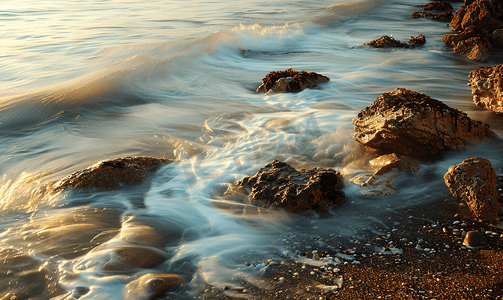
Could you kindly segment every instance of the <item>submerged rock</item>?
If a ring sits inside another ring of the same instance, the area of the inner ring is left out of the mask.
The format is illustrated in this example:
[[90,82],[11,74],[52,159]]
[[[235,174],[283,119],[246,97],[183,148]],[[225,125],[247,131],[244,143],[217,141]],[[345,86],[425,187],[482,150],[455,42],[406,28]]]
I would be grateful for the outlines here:
[[369,165],[375,172],[371,174],[360,174],[348,180],[361,186],[359,193],[364,196],[375,196],[393,194],[396,192],[396,180],[405,173],[409,172],[416,174],[420,167],[420,164],[409,158],[397,156],[395,153],[382,155],[369,161]]
[[409,43],[403,43],[397,40],[392,37],[385,35],[380,38],[381,39],[376,40],[372,40],[372,41],[368,43],[364,43],[364,45],[368,45],[377,48],[406,48],[411,49],[418,46],[423,44],[426,42],[426,38],[421,34],[415,38],[411,36]]
[[339,205],[345,197],[345,193],[338,189],[342,184],[342,177],[339,172],[331,169],[315,168],[308,170],[297,170],[286,163],[275,160],[262,168],[253,176],[247,177],[235,182],[235,185],[247,188],[252,188],[247,200],[250,204],[268,207],[275,207],[284,209],[292,213],[300,213],[307,210],[327,211],[330,207]]
[[498,113],[503,113],[503,64],[490,67],[482,67],[470,72],[469,77],[470,79],[468,84],[472,90],[473,100],[476,105]]
[[384,93],[376,99],[374,103],[361,111],[353,120],[355,127],[354,139],[362,145],[388,153],[395,153],[399,155],[407,155],[413,157],[424,157],[433,156],[445,148],[461,149],[465,147],[470,143],[482,140],[495,134],[488,127],[480,122],[471,120],[466,114],[424,94],[397,87],[392,93]]
[[157,296],[171,288],[175,287],[188,281],[176,274],[168,274],[148,273],[144,275],[126,285],[124,292],[125,299],[130,300],[147,300],[152,299]]
[[329,78],[323,75],[313,72],[300,71],[296,71],[291,68],[284,71],[272,71],[262,79],[262,84],[258,87],[256,91],[257,93],[262,91],[266,93],[275,92],[299,92],[306,88],[311,88],[315,87],[319,83],[328,82]]
[[454,197],[464,200],[474,215],[484,222],[492,223],[496,220],[500,207],[498,200],[496,185],[496,174],[490,162],[484,158],[474,157],[465,160],[461,163],[450,167],[448,171],[444,176],[445,183],[449,188]]
[[94,188],[103,189],[115,189],[122,185],[134,184],[142,182],[149,174],[157,169],[160,165],[170,163],[171,160],[140,156],[135,156],[102,161],[86,169],[73,173],[57,182],[53,187],[55,192],[68,188],[90,189]]

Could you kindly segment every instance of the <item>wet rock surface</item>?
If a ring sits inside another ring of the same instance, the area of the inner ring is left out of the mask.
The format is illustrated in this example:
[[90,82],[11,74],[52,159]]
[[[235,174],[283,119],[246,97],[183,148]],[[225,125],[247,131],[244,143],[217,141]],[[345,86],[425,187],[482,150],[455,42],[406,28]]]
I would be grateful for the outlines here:
[[482,67],[470,72],[469,77],[470,79],[468,84],[472,90],[473,100],[476,105],[498,113],[503,113],[503,64],[490,67]]
[[284,71],[273,71],[266,75],[262,80],[262,84],[257,88],[256,92],[263,92],[267,93],[274,92],[299,92],[307,88],[314,88],[318,83],[329,82],[329,77],[314,72],[296,71],[291,68]]
[[492,223],[496,220],[499,212],[500,206],[498,199],[496,184],[496,174],[490,162],[484,158],[474,157],[465,160],[461,163],[450,167],[448,171],[444,176],[444,181],[449,188],[453,196],[466,202],[472,213],[483,222]]
[[354,139],[358,142],[367,147],[387,153],[395,153],[399,155],[407,155],[413,157],[424,157],[433,156],[445,148],[462,149],[471,143],[483,140],[494,135],[487,126],[477,121],[471,120],[466,114],[424,94],[397,87],[393,92],[383,94],[376,99],[374,103],[361,111],[353,120],[355,127]]
[[415,37],[415,38],[411,36],[409,43],[403,43],[387,35],[382,36],[380,39],[374,40],[368,43],[364,43],[364,45],[368,45],[377,48],[406,48],[411,49],[423,44],[426,43],[426,38],[421,33],[419,36]]
[[342,177],[339,172],[331,169],[315,168],[308,170],[297,170],[286,163],[275,160],[262,168],[253,176],[247,177],[235,182],[235,185],[251,189],[251,191],[246,201],[253,205],[281,208],[291,213],[300,213],[307,210],[327,211],[330,207],[339,205],[345,198],[345,193],[338,189],[342,184]]
[[130,300],[147,300],[152,299],[157,296],[161,294],[171,288],[176,287],[186,282],[184,278],[180,276],[175,274],[153,273],[148,273],[143,275],[137,279],[129,283],[126,287],[124,291],[125,299]]
[[73,173],[59,181],[53,186],[53,190],[57,192],[67,188],[90,189],[105,189],[103,190],[115,189],[123,185],[135,184],[140,183],[145,180],[148,175],[156,170],[160,166],[171,162],[170,160],[141,156],[135,156],[102,161],[86,169]]

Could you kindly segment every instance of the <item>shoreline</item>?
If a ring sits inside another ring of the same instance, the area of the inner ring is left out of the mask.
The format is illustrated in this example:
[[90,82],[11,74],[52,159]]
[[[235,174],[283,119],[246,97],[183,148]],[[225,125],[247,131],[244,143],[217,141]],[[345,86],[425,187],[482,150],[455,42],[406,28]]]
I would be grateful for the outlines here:
[[[451,196],[442,198],[430,204],[396,211],[388,211],[389,229],[382,231],[382,235],[375,235],[365,244],[358,240],[342,243],[337,239],[315,237],[301,242],[303,249],[298,255],[290,253],[257,265],[245,263],[243,268],[262,268],[265,279],[269,284],[267,288],[260,288],[243,278],[241,284],[245,289],[236,289],[208,287],[202,295],[203,299],[340,299],[503,299],[503,226],[498,227],[476,222],[470,214],[456,198]],[[485,248],[473,249],[462,245],[461,230],[484,230],[489,243]],[[379,247],[384,250],[380,253],[375,250]],[[320,247],[318,241],[325,245]]]

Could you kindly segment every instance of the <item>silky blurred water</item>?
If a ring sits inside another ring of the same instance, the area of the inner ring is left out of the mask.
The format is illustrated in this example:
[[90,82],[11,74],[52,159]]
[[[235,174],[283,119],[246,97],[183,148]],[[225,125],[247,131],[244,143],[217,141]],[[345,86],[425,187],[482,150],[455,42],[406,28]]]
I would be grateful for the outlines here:
[[[402,87],[421,92],[468,113],[472,118],[488,123],[499,136],[502,132],[501,117],[473,106],[467,75],[481,64],[456,55],[440,39],[449,30],[444,23],[410,17],[420,3],[415,1],[190,1],[7,1],[0,2],[0,158],[0,213],[2,257],[14,253],[28,268],[57,279],[53,290],[36,286],[20,272],[0,277],[0,295],[13,294],[42,299],[65,294],[71,299],[123,299],[125,286],[145,272],[182,274],[189,282],[176,292],[187,298],[198,297],[201,282],[214,287],[237,287],[235,277],[252,275],[254,284],[266,289],[258,272],[245,273],[234,260],[250,250],[265,260],[289,250],[278,238],[289,231],[300,236],[333,233],[351,237],[362,227],[383,222],[375,218],[379,211],[427,203],[449,194],[441,178],[449,166],[475,155],[489,158],[497,169],[502,165],[497,144],[480,145],[461,152],[448,152],[423,166],[420,176],[402,179],[408,183],[394,195],[368,198],[360,195],[357,186],[345,181],[346,203],[323,217],[313,213],[296,217],[222,200],[221,192],[230,183],[250,175],[275,158],[299,167],[323,166],[338,169],[349,179],[370,156],[352,139],[352,118],[381,94]],[[65,192],[53,195],[46,190],[54,181],[101,160],[131,155],[146,155],[175,159],[174,163],[161,167],[147,183],[110,192]],[[161,247],[169,259],[153,268],[110,269],[116,261],[116,251],[126,245],[122,236],[131,220],[148,227],[178,238]],[[295,94],[255,94],[263,76],[272,71],[290,68],[326,74],[331,81]],[[374,49],[362,44],[387,34],[403,41],[420,34],[426,35],[427,44],[415,49]],[[295,232],[298,224],[310,230]],[[6,262],[2,270],[17,267]]]

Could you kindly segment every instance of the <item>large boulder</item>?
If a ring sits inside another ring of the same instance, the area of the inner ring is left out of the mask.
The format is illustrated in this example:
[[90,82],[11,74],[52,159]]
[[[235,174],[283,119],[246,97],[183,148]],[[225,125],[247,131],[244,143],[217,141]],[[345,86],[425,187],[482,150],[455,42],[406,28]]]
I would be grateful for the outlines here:
[[314,72],[296,71],[291,68],[284,71],[273,71],[266,75],[262,80],[262,84],[257,88],[256,92],[263,92],[267,93],[274,92],[299,92],[306,88],[313,88],[319,83],[328,82],[329,78],[323,75]]
[[476,157],[465,159],[462,163],[450,167],[448,171],[444,176],[444,182],[449,188],[454,197],[464,200],[474,215],[482,221],[489,223],[493,223],[496,219],[499,212],[500,205],[498,201],[498,196],[496,186],[496,174],[490,162],[486,159]]
[[497,29],[503,28],[503,22],[502,18],[503,14],[503,4],[498,0],[486,1],[488,0],[475,0],[477,1],[468,2],[463,6],[460,7],[455,13],[449,26],[452,30],[461,32],[466,28],[470,26],[474,26],[477,28],[486,30],[491,33]]
[[490,67],[480,67],[477,69],[470,72],[469,77],[470,79],[468,85],[472,88],[473,102],[477,105],[498,113],[503,113],[503,64]]
[[384,93],[376,99],[374,103],[361,111],[352,121],[355,127],[354,139],[362,145],[388,153],[395,153],[399,155],[407,155],[413,157],[424,157],[433,156],[445,148],[460,149],[466,147],[469,143],[479,141],[495,134],[486,125],[470,119],[466,114],[424,94],[397,87],[392,93]]
[[162,165],[171,162],[170,160],[143,156],[135,156],[133,157],[128,157],[102,161],[88,168],[71,174],[54,184],[53,189],[56,192],[67,188],[92,189],[92,188],[103,189],[115,189],[122,185],[134,184],[142,182],[148,175]]
[[342,183],[342,177],[339,172],[331,169],[315,168],[308,170],[298,170],[283,162],[275,160],[262,168],[253,176],[246,177],[240,180],[235,182],[235,185],[247,188],[251,191],[246,201],[250,204],[266,207],[275,207],[284,209],[292,213],[300,213],[307,210],[327,211],[331,207],[339,205],[345,197],[345,193],[338,189]]

